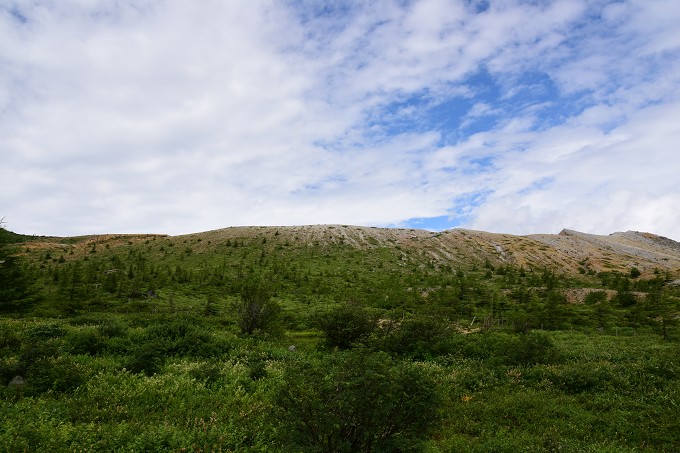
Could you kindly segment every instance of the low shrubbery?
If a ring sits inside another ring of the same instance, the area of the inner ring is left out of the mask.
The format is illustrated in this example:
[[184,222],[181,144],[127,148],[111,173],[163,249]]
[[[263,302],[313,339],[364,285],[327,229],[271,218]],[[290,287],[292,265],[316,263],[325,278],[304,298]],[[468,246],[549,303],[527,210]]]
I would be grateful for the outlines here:
[[[677,445],[674,435],[680,427],[673,406],[680,403],[680,367],[677,361],[678,345],[651,335],[622,337],[533,331],[521,334],[493,330],[466,334],[443,328],[433,318],[412,316],[389,326],[377,321],[371,333],[345,349],[329,348],[322,337],[316,349],[313,344],[289,349],[288,344],[227,332],[213,318],[159,316],[141,326],[132,315],[98,322],[96,317],[74,323],[0,320],[0,331],[6,333],[0,348],[0,374],[3,384],[0,418],[10,430],[0,431],[0,444],[12,451],[64,450],[75,446],[87,450],[131,450],[142,448],[272,451],[332,451],[507,450],[594,449],[635,450],[640,444],[656,450],[673,450]],[[18,374],[25,380],[21,388],[7,385]],[[108,324],[116,325],[109,335],[102,334]],[[595,424],[598,432],[578,428]]]
[[408,362],[394,362],[386,354],[352,351],[326,355],[296,358],[285,365],[281,381],[275,395],[275,402],[278,408],[277,417],[282,426],[281,433],[287,451],[322,451],[345,452],[372,451],[417,451],[431,432],[439,426],[441,416],[440,409],[442,401],[436,381],[422,366]]

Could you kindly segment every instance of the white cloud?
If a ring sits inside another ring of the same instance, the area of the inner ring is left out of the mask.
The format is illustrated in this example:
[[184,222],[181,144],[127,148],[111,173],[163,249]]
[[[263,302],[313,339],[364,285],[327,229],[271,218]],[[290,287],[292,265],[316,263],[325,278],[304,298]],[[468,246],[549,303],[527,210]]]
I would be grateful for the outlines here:
[[[556,232],[565,227],[604,234],[614,231],[630,229],[646,230],[677,238],[680,213],[675,207],[680,196],[680,187],[675,176],[680,170],[676,149],[680,134],[680,126],[671,119],[680,115],[680,103],[649,107],[632,116],[625,124],[606,133],[579,125],[558,127],[535,135],[533,141],[521,151],[513,150],[505,153],[491,184],[496,193],[477,211],[472,225],[476,228],[518,233]],[[537,190],[524,192],[522,189],[543,178],[550,178],[551,183]],[[507,215],[515,209],[518,215]]]
[[248,1],[44,1],[0,6],[0,213],[15,231],[44,234],[81,234],[103,232],[190,232],[233,225],[327,223],[402,224],[409,219],[463,213],[458,221],[477,228],[520,233],[558,230],[565,226],[600,232],[623,228],[646,229],[680,239],[677,214],[677,159],[673,159],[680,80],[678,13],[668,2],[500,1],[477,13],[469,3],[432,0],[408,3],[387,0],[369,3],[337,2],[335,11],[320,12],[316,2]]

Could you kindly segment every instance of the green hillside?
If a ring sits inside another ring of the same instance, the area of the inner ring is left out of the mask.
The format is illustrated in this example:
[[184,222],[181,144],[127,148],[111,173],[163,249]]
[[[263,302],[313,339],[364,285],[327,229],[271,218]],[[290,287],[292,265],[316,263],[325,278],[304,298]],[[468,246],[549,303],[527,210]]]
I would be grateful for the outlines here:
[[483,451],[670,451],[680,449],[680,366],[678,274],[674,270],[615,255],[610,245],[602,268],[596,269],[578,257],[573,266],[539,242],[502,236],[502,247],[518,250],[512,260],[479,234],[425,232],[421,230],[378,229],[339,226],[234,228],[183,236],[115,235],[62,238],[29,238],[7,233],[0,258],[0,376],[3,392],[0,408],[0,451]]

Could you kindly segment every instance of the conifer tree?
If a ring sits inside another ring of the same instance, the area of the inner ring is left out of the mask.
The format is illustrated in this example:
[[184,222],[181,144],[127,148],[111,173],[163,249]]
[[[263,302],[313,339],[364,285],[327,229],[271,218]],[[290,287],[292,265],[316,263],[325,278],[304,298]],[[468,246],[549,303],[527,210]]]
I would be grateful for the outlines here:
[[22,308],[22,301],[28,294],[28,279],[20,259],[16,256],[12,246],[15,241],[17,235],[9,231],[4,228],[4,222],[0,219],[0,311],[10,311]]

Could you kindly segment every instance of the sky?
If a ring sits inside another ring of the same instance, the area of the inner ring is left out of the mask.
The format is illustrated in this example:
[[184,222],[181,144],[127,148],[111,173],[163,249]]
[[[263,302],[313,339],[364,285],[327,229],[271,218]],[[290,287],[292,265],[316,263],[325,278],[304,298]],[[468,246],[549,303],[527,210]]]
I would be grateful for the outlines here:
[[26,234],[66,236],[105,233],[152,233],[181,234],[242,225],[346,224],[443,230],[456,227],[515,234],[556,233],[565,228],[597,234],[631,230],[647,231],[680,241],[680,11],[678,0],[565,1],[533,0],[377,0],[373,1],[269,0],[0,0],[0,213],[10,230]]

